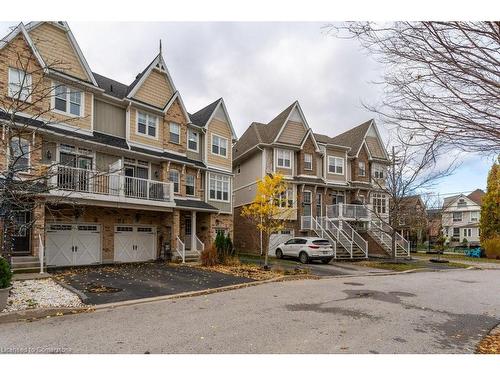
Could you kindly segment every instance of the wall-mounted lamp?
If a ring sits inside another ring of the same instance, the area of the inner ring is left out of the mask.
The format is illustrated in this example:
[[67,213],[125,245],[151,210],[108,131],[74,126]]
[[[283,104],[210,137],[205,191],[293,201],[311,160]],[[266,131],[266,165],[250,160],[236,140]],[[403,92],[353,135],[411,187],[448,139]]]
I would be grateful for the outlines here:
[[157,179],[159,176],[159,171],[155,171],[154,174],[154,175]]
[[50,150],[47,150],[46,155],[47,160],[51,160],[52,156],[52,154]]

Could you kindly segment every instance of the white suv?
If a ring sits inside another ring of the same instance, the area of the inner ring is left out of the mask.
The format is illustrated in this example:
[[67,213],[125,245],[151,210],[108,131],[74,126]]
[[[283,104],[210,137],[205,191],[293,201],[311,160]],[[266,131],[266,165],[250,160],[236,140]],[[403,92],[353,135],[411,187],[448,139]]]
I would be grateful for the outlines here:
[[317,237],[294,237],[287,241],[278,245],[276,248],[275,253],[277,258],[289,257],[298,258],[300,262],[305,264],[313,260],[320,260],[327,265],[334,257],[334,253],[333,248],[328,240]]

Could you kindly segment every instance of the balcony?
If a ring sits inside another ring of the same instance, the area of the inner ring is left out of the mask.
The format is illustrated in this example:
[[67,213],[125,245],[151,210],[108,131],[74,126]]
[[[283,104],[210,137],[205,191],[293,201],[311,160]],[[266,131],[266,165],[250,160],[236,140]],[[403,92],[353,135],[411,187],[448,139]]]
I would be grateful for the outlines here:
[[167,206],[171,207],[175,206],[174,197],[173,184],[164,182],[125,176],[120,173],[111,173],[58,165],[53,167],[50,180],[50,195],[72,198],[88,199],[105,201],[110,202],[118,202],[158,206]]
[[369,206],[365,205],[346,204],[340,203],[333,205],[327,205],[326,208],[327,217],[334,219],[341,219],[355,221],[369,221],[371,218],[371,214]]

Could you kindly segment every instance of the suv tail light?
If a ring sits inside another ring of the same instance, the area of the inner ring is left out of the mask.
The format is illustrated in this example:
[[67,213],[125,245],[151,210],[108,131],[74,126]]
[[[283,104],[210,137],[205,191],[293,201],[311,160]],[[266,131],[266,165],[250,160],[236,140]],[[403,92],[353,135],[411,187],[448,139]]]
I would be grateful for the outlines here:
[[316,245],[309,245],[309,248],[313,249],[317,249],[320,247]]

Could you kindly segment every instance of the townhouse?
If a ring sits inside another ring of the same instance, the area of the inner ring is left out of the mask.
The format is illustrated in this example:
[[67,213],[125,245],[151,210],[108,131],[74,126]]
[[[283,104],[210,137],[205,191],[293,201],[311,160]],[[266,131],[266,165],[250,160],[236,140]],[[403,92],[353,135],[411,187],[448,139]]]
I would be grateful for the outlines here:
[[467,195],[461,194],[443,199],[443,206],[441,214],[441,222],[443,234],[449,244],[453,246],[463,243],[465,239],[468,244],[479,245],[480,239],[480,232],[479,223],[481,208],[482,197],[486,194],[482,189],[478,189]]
[[[36,178],[42,171],[51,171],[44,190],[18,211],[17,220],[21,229],[16,234],[13,252],[20,259],[36,263],[42,245],[47,266],[59,266],[144,261],[165,257],[185,257],[190,254],[197,256],[204,247],[211,243],[219,230],[232,235],[232,146],[237,137],[222,98],[193,113],[188,112],[169,72],[161,50],[129,86],[92,71],[66,22],[33,22],[25,25],[21,24],[2,40],[0,47],[0,93],[3,103],[26,100],[27,105],[15,115],[16,126],[22,127],[27,137],[12,140],[16,149],[33,150],[23,155],[24,179]],[[10,115],[6,106],[0,110],[0,120],[4,133]],[[0,166],[4,169],[8,162],[7,152],[2,152]],[[22,82],[27,82],[21,95],[13,95]]]
[[[388,198],[384,191],[386,170],[390,162],[374,120],[370,120],[339,135],[333,136],[315,133],[308,123],[299,103],[296,101],[266,124],[253,122],[233,147],[234,199],[234,241],[240,252],[252,252],[259,248],[260,234],[255,228],[249,230],[250,223],[240,217],[242,208],[253,201],[256,191],[256,182],[269,173],[280,173],[284,175],[288,188],[286,194],[287,207],[282,207],[286,218],[286,229],[271,236],[269,247],[271,252],[276,244],[291,236],[312,235],[327,236],[336,246],[336,258],[368,257],[368,252],[387,254],[390,249],[391,237],[385,233],[382,221],[388,214]],[[409,249],[407,242],[399,234],[397,241],[401,248],[401,255],[406,254]]]

